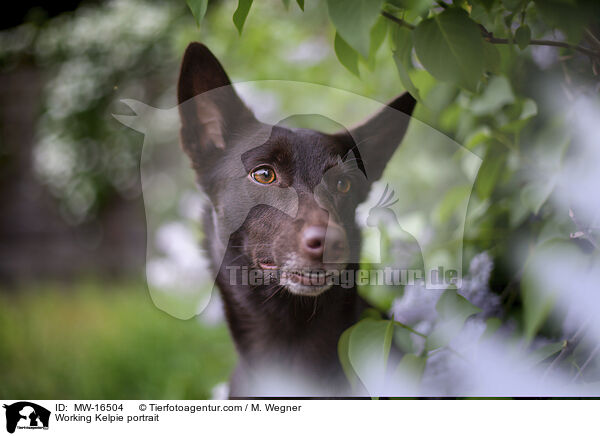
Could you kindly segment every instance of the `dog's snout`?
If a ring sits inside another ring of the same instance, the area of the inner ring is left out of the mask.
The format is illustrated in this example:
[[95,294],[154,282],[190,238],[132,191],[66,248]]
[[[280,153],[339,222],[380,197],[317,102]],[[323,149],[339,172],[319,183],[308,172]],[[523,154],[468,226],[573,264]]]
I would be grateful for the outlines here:
[[316,260],[323,260],[324,253],[329,258],[324,261],[338,261],[343,255],[346,248],[344,232],[336,226],[327,226],[329,227],[319,226],[310,226],[304,229],[302,236],[301,247],[304,254]]
[[304,230],[302,237],[302,248],[305,253],[312,257],[321,257],[324,251],[325,246],[326,228],[321,226],[310,226]]

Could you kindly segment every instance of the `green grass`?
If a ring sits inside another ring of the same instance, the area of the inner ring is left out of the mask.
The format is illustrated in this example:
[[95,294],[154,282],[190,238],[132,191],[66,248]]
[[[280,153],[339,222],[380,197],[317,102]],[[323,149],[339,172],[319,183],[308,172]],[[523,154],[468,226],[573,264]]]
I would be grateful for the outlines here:
[[155,307],[143,285],[115,285],[86,284],[77,286],[29,286],[24,290],[0,291],[0,398],[59,399],[192,399],[207,398],[215,384],[227,380],[235,362],[234,348],[225,326],[205,326],[196,320],[182,321],[171,317]]

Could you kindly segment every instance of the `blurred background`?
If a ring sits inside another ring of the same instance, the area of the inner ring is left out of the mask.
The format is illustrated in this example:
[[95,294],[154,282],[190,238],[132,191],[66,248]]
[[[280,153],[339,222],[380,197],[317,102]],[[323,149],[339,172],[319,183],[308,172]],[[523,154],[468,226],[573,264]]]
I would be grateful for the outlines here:
[[[326,84],[386,100],[401,92],[391,58],[370,80],[360,80],[338,63],[331,42],[335,33],[323,9],[307,7],[306,13],[287,11],[282,4],[257,4],[248,21],[247,36],[241,39],[232,21],[235,2],[212,2],[205,22],[198,28],[185,2],[122,0],[110,1],[21,2],[2,15],[0,38],[0,371],[0,397],[9,398],[207,398],[216,384],[227,380],[235,362],[233,346],[221,319],[180,321],[156,309],[149,297],[144,272],[146,257],[146,223],[141,195],[139,164],[144,136],[115,121],[111,113],[128,113],[120,98],[136,99],[164,109],[176,105],[175,85],[182,53],[189,42],[199,40],[207,44],[221,60],[234,82],[240,80],[283,79]],[[303,26],[292,25],[301,18]]]
[[[203,41],[223,63],[232,81],[277,80],[308,82],[341,89],[384,102],[403,92],[388,38],[360,68],[360,78],[342,66],[334,51],[335,30],[322,3],[307,1],[304,11],[281,2],[254,2],[241,38],[232,20],[237,2],[211,0],[205,20],[198,26],[185,1],[118,0],[94,1],[19,2],[1,15],[0,43],[0,396],[4,398],[207,398],[217,395],[235,365],[235,352],[219,310],[183,322],[157,309],[150,298],[146,281],[146,220],[140,178],[140,160],[144,136],[114,120],[112,113],[132,113],[120,99],[134,99],[162,109],[176,106],[176,81],[182,52],[190,41]],[[527,257],[543,242],[561,237],[585,253],[595,250],[596,215],[570,202],[574,194],[599,186],[593,176],[556,194],[559,181],[579,173],[577,165],[561,173],[562,160],[573,137],[573,121],[564,110],[565,102],[582,110],[575,114],[580,134],[596,122],[598,78],[579,56],[564,57],[554,48],[534,45],[522,52],[513,46],[499,48],[498,73],[474,94],[436,80],[417,63],[410,75],[422,98],[414,117],[467,148],[484,161],[472,197],[465,187],[445,192],[431,216],[436,223],[450,222],[457,204],[469,203],[461,261],[473,295],[492,295],[502,310],[501,320],[536,348],[559,343],[577,331],[563,312],[553,317],[550,310],[534,311],[540,296],[523,305],[520,285]],[[397,194],[416,211],[433,167],[416,153],[411,172],[403,176],[407,187]],[[293,107],[292,96],[271,94],[258,88],[245,97],[267,112]],[[389,312],[398,293],[373,289],[363,291],[380,308]],[[433,139],[430,131],[412,128],[406,141],[415,149]],[[575,374],[594,348],[596,343],[583,344],[575,358]],[[173,224],[164,230],[166,240],[178,242],[189,234]],[[531,14],[532,27],[545,31],[540,18]],[[594,130],[581,144],[599,144]],[[544,359],[560,354],[565,346],[550,349]],[[330,110],[345,109],[342,102],[332,100]],[[534,346],[530,340],[538,334],[543,338]],[[598,167],[588,162],[590,174]]]

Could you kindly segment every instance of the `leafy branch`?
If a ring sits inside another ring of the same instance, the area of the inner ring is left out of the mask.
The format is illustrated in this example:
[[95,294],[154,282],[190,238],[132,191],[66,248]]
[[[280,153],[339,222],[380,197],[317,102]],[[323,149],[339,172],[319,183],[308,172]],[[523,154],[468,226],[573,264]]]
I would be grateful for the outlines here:
[[[532,39],[527,43],[531,45],[548,46],[559,47],[577,51],[590,57],[600,61],[600,50],[595,51],[579,45],[575,45],[560,41],[540,39]],[[495,44],[510,44],[514,43],[514,39],[494,37],[493,32],[488,31],[483,25],[479,24],[482,37],[488,42]],[[416,26],[386,11],[381,11],[382,16],[398,25],[409,29],[414,30]],[[590,39],[595,37],[587,29],[587,35],[591,35]]]
[[405,21],[405,20],[401,19],[386,11],[381,11],[381,15],[386,18],[395,23],[401,26],[414,30],[416,26],[412,24]]
[[[600,59],[600,51],[594,51],[579,45],[575,45],[560,41],[540,39],[531,39],[528,44],[531,45],[548,46],[559,47],[577,51],[590,57]],[[486,41],[496,44],[511,44],[515,41],[507,38],[498,38],[494,36],[492,32],[490,32],[481,25],[480,26],[482,35]]]

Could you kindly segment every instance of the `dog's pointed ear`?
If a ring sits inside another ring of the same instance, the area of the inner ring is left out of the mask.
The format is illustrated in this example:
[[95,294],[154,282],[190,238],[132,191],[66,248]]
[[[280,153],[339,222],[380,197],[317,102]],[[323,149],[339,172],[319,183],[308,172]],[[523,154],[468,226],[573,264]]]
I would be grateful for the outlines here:
[[202,153],[214,149],[224,149],[231,136],[256,120],[251,112],[244,104],[235,91],[224,69],[216,58],[207,47],[199,43],[191,43],[187,48],[183,57],[178,84],[178,99],[181,122],[181,139],[183,147],[193,161],[197,161]]
[[356,127],[344,132],[339,132],[336,136],[349,144],[363,163],[367,178],[371,183],[379,179],[389,161],[405,135],[416,101],[409,93],[405,92],[391,102],[369,119]]

